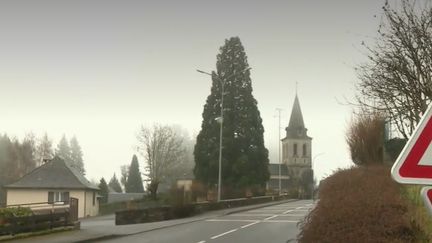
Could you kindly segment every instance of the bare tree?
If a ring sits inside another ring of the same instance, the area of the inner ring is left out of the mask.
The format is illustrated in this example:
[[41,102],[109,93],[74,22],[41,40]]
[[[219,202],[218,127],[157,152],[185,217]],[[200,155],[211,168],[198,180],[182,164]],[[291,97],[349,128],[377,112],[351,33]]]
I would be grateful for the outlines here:
[[357,98],[360,105],[384,112],[387,117],[398,130],[404,138],[408,138],[421,118],[432,98],[432,4],[428,1],[402,0],[399,6],[390,6],[387,1],[383,7],[384,15],[378,31],[378,35],[375,46],[367,46],[368,56],[369,61],[356,68],[360,81],[357,88],[359,92]]
[[150,182],[148,188],[153,198],[156,198],[158,187],[160,183],[170,177],[184,158],[185,154],[185,149],[183,143],[183,138],[177,133],[175,128],[165,125],[156,124],[149,128],[142,126],[137,136],[138,142],[138,149],[142,156],[144,157],[146,165],[146,175],[149,179]]
[[126,190],[126,185],[127,179],[129,172],[129,165],[123,165],[119,168],[121,169],[121,173],[120,182],[122,185],[124,189],[125,192]]

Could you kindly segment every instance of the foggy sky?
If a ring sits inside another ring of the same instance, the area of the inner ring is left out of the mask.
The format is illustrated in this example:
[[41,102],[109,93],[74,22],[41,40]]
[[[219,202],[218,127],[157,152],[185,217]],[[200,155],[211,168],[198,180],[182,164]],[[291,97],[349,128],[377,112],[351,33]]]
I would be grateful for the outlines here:
[[344,0],[252,1],[140,1],[127,0],[117,1],[98,0],[88,1],[11,1],[0,1],[0,132],[21,138],[27,132],[32,131],[40,137],[45,131],[57,143],[64,133],[70,138],[75,135],[82,146],[87,177],[98,180],[103,176],[108,180],[115,171],[119,175],[121,165],[130,163],[136,144],[136,134],[141,124],[150,125],[155,122],[182,125],[193,135],[200,131],[203,106],[210,91],[211,82],[208,76],[197,73],[196,69],[215,70],[216,56],[225,39],[234,36],[239,36],[245,48],[251,70],[253,92],[264,122],[266,147],[270,150],[270,162],[277,163],[277,122],[275,108],[283,108],[283,127],[287,126],[295,93],[295,83],[299,82],[298,93],[305,123],[313,140],[313,155],[325,153],[315,159],[316,175],[320,178],[337,168],[350,166],[350,160],[345,138],[345,133],[353,108],[343,104],[345,99],[352,100],[356,78],[354,66],[366,60],[361,42],[372,43],[380,20],[383,0],[351,1]]

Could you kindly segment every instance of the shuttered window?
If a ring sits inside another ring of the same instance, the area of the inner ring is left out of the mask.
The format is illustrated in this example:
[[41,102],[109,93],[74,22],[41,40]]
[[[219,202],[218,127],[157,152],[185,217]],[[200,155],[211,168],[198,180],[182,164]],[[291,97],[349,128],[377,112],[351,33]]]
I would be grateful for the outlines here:
[[48,203],[51,204],[59,202],[64,202],[66,204],[70,203],[69,202],[69,192],[60,192],[58,191],[54,192],[50,191],[49,193],[48,191]]

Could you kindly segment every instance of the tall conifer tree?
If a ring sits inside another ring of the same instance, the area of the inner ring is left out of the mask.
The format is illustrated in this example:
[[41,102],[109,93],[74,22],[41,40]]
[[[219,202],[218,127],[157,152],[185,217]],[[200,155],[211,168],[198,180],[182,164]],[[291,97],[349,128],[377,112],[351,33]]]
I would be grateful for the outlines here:
[[71,166],[78,170],[80,173],[84,175],[85,174],[85,170],[83,160],[83,155],[82,150],[80,146],[76,137],[74,136],[70,141],[70,149],[71,151],[70,156],[71,162]]
[[114,174],[110,181],[108,185],[110,186],[108,187],[112,187],[110,188],[114,190],[114,191],[118,193],[122,193],[122,189],[120,183],[117,178],[115,172]]
[[125,187],[125,191],[128,192],[139,193],[144,192],[143,184],[140,170],[139,169],[139,165],[138,160],[136,155],[133,155],[132,161],[130,166],[129,169],[129,173],[127,177],[127,181]]
[[57,146],[55,153],[56,156],[58,156],[63,159],[66,163],[70,164],[71,162],[71,150],[67,139],[65,135],[64,134]]
[[202,127],[197,139],[194,154],[196,164],[194,170],[196,178],[210,185],[216,185],[218,178],[219,133],[220,125],[215,118],[220,117],[221,93],[221,83],[224,83],[224,100],[223,109],[224,115],[223,132],[222,182],[225,187],[236,188],[247,188],[264,186],[269,177],[268,166],[268,151],[264,145],[262,120],[257,106],[257,102],[253,96],[249,67],[244,49],[238,37],[234,37],[225,41],[225,45],[220,48],[220,53],[217,57],[217,73],[213,73],[211,92],[204,107]]
[[109,191],[108,186],[104,178],[102,177],[100,180],[100,182],[98,186],[100,190],[100,192],[99,192],[102,197],[101,202],[102,203],[107,203],[108,201],[108,197]]

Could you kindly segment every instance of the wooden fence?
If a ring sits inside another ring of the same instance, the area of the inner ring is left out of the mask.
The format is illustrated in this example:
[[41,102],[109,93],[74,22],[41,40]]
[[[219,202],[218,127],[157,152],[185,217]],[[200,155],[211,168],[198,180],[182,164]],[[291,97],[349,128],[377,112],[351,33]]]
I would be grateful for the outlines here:
[[13,207],[32,207],[32,215],[26,216],[16,216],[4,218],[0,218],[0,235],[13,235],[24,232],[30,232],[51,229],[56,227],[71,226],[78,220],[77,213],[78,199],[70,198],[70,201],[55,204],[41,203],[36,203],[17,205],[8,205],[8,208]]

